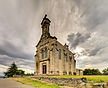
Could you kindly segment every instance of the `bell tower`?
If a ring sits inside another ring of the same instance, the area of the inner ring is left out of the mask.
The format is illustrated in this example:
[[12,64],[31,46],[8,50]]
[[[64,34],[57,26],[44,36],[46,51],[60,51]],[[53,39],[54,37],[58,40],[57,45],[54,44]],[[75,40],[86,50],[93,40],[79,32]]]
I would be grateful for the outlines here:
[[49,27],[51,22],[47,17],[47,15],[45,15],[41,23],[42,33],[42,40],[44,38],[48,38],[50,35],[49,31]]

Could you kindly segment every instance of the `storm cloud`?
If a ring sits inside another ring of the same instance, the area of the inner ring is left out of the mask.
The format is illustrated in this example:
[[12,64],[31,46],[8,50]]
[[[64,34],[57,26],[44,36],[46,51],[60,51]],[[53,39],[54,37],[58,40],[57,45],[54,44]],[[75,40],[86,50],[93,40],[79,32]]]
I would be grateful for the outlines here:
[[[33,72],[34,70],[34,56],[36,52],[36,47],[35,47],[39,40],[41,35],[41,26],[40,24],[45,14],[47,14],[49,19],[51,20],[50,33],[58,38],[58,42],[59,40],[62,44],[66,43],[69,44],[70,50],[71,50],[79,55],[76,59],[77,61],[77,67],[82,69],[87,68],[98,68],[102,70],[103,69],[108,66],[108,59],[107,61],[108,54],[107,56],[108,50],[108,32],[107,28],[108,22],[108,1],[106,0],[0,0],[0,68],[1,66],[0,72],[2,72],[7,69],[10,64],[14,61],[17,63],[18,67],[22,68],[23,69],[27,71],[25,72]],[[98,61],[95,63],[94,65],[94,61]]]
[[70,48],[75,48],[80,44],[86,42],[90,37],[90,33],[84,34],[82,34],[78,32],[78,33],[75,34],[73,33],[69,35],[68,34],[68,39],[67,39],[69,42]]

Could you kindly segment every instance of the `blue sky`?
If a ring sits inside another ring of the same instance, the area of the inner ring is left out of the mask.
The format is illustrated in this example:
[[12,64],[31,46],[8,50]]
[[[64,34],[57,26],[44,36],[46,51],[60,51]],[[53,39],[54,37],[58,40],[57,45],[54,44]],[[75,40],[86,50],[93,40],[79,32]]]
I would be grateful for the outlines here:
[[83,68],[81,69],[90,68],[98,68],[101,70],[107,67],[108,67],[108,38],[108,31],[107,27],[108,23],[108,1],[106,0],[0,0],[0,73],[3,73],[13,61],[17,64],[19,68],[24,70],[27,72],[34,72],[34,57],[36,49],[35,47],[39,40],[41,35],[41,26],[40,24],[45,14],[47,14],[49,19],[51,20],[51,22],[50,31],[51,35],[56,36],[61,43],[63,44],[67,43],[69,46],[71,51],[75,53],[76,53],[77,67],[78,68]]

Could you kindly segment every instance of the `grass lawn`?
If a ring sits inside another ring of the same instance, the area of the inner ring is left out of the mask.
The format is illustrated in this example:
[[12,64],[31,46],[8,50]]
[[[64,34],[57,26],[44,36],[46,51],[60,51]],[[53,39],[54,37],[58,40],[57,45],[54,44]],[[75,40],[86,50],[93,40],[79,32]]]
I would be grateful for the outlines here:
[[89,82],[93,81],[93,83],[97,83],[108,82],[108,76],[104,75],[84,75],[80,76],[74,75],[63,75],[61,76],[45,76],[47,77],[51,77],[64,78],[79,78],[86,77],[87,78],[87,82]]
[[30,78],[11,78],[13,79],[24,84],[33,86],[39,88],[60,88],[60,87],[55,85],[51,85],[37,81],[38,80],[34,80]]
[[[90,76],[86,75],[82,76],[84,75],[80,76],[74,75],[63,75],[61,76],[41,76],[44,77],[51,77],[64,78],[79,78],[86,77],[87,79],[87,83],[92,85],[94,83],[103,83],[108,82],[108,76],[98,75],[88,75]],[[34,80],[30,78],[11,78],[13,79],[24,84],[30,85],[38,88],[61,88],[61,87],[54,85],[52,85],[40,82],[41,81]]]

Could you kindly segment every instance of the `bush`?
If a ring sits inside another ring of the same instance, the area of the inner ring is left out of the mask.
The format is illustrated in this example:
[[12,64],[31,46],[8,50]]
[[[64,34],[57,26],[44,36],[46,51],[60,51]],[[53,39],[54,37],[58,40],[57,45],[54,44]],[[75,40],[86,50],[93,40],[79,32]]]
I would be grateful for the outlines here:
[[101,71],[100,73],[99,69],[85,69],[83,72],[84,75],[101,75]]
[[103,73],[103,75],[108,75],[108,68],[106,68],[102,71]]

